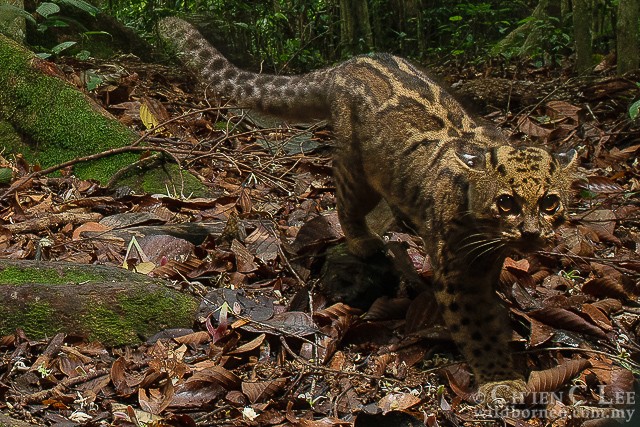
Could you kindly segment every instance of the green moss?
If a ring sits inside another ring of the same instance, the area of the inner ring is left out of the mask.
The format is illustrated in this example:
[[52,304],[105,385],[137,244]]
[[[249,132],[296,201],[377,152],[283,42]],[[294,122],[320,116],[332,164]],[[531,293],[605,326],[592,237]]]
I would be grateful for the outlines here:
[[12,331],[19,327],[23,329],[28,336],[33,337],[51,336],[60,331],[56,321],[56,310],[52,308],[49,304],[39,301],[35,301],[26,304],[19,312],[11,311],[5,314],[2,324],[5,331]]
[[59,284],[78,283],[99,280],[102,278],[98,275],[93,275],[70,268],[62,270],[44,267],[42,268],[31,267],[27,268],[8,267],[0,270],[0,284],[18,285],[22,284],[31,283]]
[[[168,327],[190,327],[193,321],[193,315],[197,307],[197,302],[188,296],[177,294],[171,296],[163,289],[151,293],[143,292],[118,296],[118,302],[112,306],[98,305],[90,308],[82,320],[83,326],[91,332],[90,338],[98,340],[108,345],[121,345],[139,342],[141,337],[148,337],[157,332]],[[170,323],[166,322],[170,319]]]
[[115,183],[115,187],[123,186],[127,186],[131,188],[138,188],[146,193],[153,194],[164,194],[172,196],[177,196],[210,197],[211,193],[197,178],[190,173],[181,170],[177,165],[165,163],[140,170],[132,170]]
[[163,329],[177,327],[190,327],[193,322],[193,316],[197,309],[198,301],[190,295],[186,295],[165,286],[163,282],[119,268],[98,265],[90,266],[53,262],[41,263],[33,262],[28,265],[8,265],[0,269],[0,287],[5,284],[4,295],[17,295],[5,307],[9,313],[2,312],[0,316],[0,336],[11,333],[17,328],[23,328],[31,339],[38,339],[60,332],[81,334],[109,345],[125,345],[139,342],[142,337],[146,338]]
[[[28,135],[32,143],[33,152],[24,154],[32,161],[37,161],[44,167],[55,165],[71,159],[105,151],[111,148],[128,145],[137,138],[136,134],[115,120],[104,116],[90,103],[85,95],[57,77],[46,75],[53,74],[49,63],[36,59],[33,54],[0,34],[0,87],[4,88],[0,93],[0,116],[11,122],[14,128],[23,135]],[[86,178],[90,177],[105,182],[116,172],[125,166],[129,165],[139,157],[135,154],[123,154],[76,166],[75,171],[78,176]],[[47,100],[39,103],[35,100]]]
[[6,150],[10,152],[16,152],[15,149],[23,145],[20,136],[9,122],[4,120],[0,120],[0,141],[2,141],[2,147]]

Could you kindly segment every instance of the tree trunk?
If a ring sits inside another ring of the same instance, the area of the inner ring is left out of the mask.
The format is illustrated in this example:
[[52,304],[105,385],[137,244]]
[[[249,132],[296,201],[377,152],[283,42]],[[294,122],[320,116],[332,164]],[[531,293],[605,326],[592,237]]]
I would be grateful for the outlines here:
[[[539,41],[543,35],[540,24],[540,22],[548,20],[548,16],[549,0],[539,0],[538,4],[531,15],[531,19],[527,21],[522,25],[512,31],[503,39],[495,45],[491,52],[494,56],[506,52],[512,52],[516,47],[518,50],[517,56],[528,56],[537,48],[542,44]],[[525,38],[524,42],[520,42],[523,36]]]
[[580,74],[586,74],[590,72],[592,68],[592,36],[591,31],[592,9],[592,0],[573,0],[573,23],[574,39],[576,50],[576,71]]
[[623,74],[629,71],[636,69],[640,66],[640,33],[639,29],[640,3],[638,0],[620,0],[618,8],[617,35],[617,70],[618,74]]
[[368,7],[366,0],[340,0],[341,30],[341,40],[343,56],[349,56],[366,51],[370,51],[373,47],[373,39],[370,22]]

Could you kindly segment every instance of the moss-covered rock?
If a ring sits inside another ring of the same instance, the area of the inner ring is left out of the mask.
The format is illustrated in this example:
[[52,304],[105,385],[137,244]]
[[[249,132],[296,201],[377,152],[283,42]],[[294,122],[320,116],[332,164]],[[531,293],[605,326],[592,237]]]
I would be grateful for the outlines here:
[[[39,59],[31,52],[5,36],[0,35],[0,109],[0,118],[10,122],[14,129],[26,138],[31,148],[27,151],[21,142],[16,146],[16,139],[4,141],[7,151],[22,153],[29,160],[40,163],[44,167],[55,165],[71,159],[105,151],[111,148],[125,146],[135,141],[137,135],[98,107],[90,98],[57,76],[57,68],[50,63]],[[139,155],[127,153],[77,165],[74,171],[81,177],[90,177],[105,182],[119,170],[137,159]]]

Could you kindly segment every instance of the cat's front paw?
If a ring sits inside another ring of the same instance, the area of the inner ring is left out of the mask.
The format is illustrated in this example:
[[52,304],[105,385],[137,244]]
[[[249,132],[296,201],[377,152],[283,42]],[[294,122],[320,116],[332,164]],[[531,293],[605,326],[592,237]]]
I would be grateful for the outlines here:
[[478,402],[490,408],[500,409],[509,405],[513,405],[523,403],[528,391],[527,384],[521,379],[515,379],[513,380],[505,380],[490,382],[481,385],[478,390],[477,397]]
[[347,244],[350,253],[362,259],[368,258],[379,253],[383,253],[385,248],[384,241],[379,236],[371,234],[371,235],[348,239]]

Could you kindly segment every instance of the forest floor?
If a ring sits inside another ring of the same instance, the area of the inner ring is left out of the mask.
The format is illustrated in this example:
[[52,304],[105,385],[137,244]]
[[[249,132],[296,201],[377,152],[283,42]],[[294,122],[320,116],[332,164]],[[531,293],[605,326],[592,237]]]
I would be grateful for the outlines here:
[[[17,222],[68,210],[70,200],[83,199],[82,212],[98,212],[104,219],[123,214],[146,213],[158,224],[225,221],[225,231],[198,244],[178,244],[174,235],[137,239],[153,267],[148,274],[171,280],[203,301],[193,330],[166,331],[137,346],[111,348],[70,334],[34,341],[22,331],[0,338],[0,413],[38,425],[69,426],[246,426],[443,426],[502,425],[523,427],[616,425],[635,413],[636,375],[640,374],[640,167],[640,124],[629,119],[628,108],[640,93],[633,81],[606,76],[582,80],[567,97],[548,97],[527,105],[523,100],[492,108],[491,87],[480,97],[480,113],[517,139],[535,141],[554,149],[578,148],[583,178],[576,186],[570,224],[560,230],[553,248],[505,263],[497,292],[511,313],[515,356],[534,396],[544,396],[504,414],[475,406],[471,373],[443,327],[430,294],[430,266],[417,237],[398,227],[386,233],[391,252],[397,254],[399,272],[425,285],[422,294],[401,287],[399,294],[377,299],[367,311],[347,306],[318,291],[327,276],[358,280],[353,270],[337,273],[321,268],[327,254],[339,252],[341,239],[331,175],[331,133],[325,126],[295,127],[262,124],[237,110],[220,108],[188,77],[171,68],[128,62],[118,64],[120,78],[94,91],[92,95],[123,122],[144,133],[141,105],[147,122],[181,117],[148,137],[147,143],[172,151],[183,167],[199,175],[216,196],[194,199],[172,187],[163,195],[114,193],[72,177],[36,179],[0,209],[2,223]],[[123,266],[129,242],[87,236],[106,228],[98,224],[45,224],[17,234],[1,232],[0,257],[34,260],[39,240],[47,238],[51,245],[39,255],[45,259]],[[508,74],[535,94],[535,84],[559,86],[571,79],[544,69],[521,68]],[[475,76],[480,87],[493,69],[450,74],[449,83]],[[79,74],[89,66],[106,75],[114,70],[113,64],[67,63]],[[28,164],[6,161],[18,175],[28,173]]]

